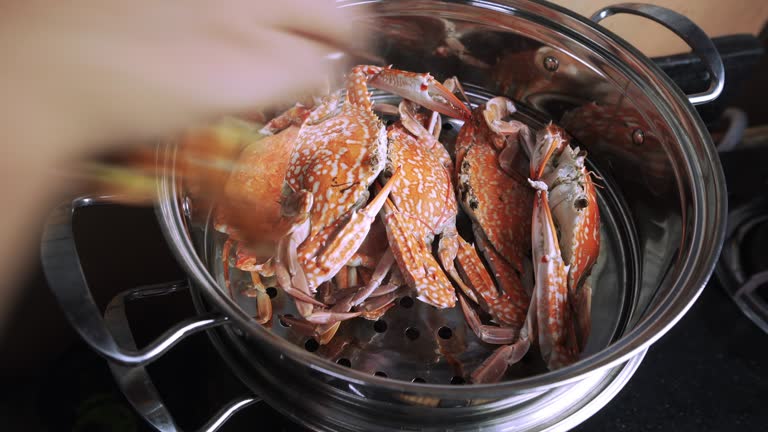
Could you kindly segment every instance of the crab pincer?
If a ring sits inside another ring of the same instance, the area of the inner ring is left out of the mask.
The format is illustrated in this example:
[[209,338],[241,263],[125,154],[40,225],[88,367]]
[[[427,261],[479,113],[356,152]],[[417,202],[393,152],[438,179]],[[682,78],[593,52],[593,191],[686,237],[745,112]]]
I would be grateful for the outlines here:
[[466,120],[470,117],[471,111],[453,92],[427,73],[417,73],[379,67],[375,74],[372,74],[369,83],[373,87],[396,94],[425,108],[453,118]]

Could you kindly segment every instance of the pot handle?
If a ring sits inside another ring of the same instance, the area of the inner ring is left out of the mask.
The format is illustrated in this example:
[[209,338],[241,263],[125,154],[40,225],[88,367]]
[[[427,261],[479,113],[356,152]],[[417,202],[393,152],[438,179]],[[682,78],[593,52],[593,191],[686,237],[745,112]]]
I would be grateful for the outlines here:
[[[180,430],[161,398],[144,365],[127,366],[113,362],[108,362],[116,381],[122,392],[137,412],[150,424],[160,432],[175,432]],[[104,323],[119,345],[135,350],[135,341],[132,334],[125,311],[125,307],[128,302],[156,296],[160,296],[187,289],[187,285],[171,284],[163,284],[142,287],[125,291],[119,294],[111,300],[104,314]],[[242,409],[261,401],[253,396],[244,396],[231,401],[219,410],[199,431],[212,432],[217,430],[232,416]]]
[[725,74],[722,60],[713,42],[702,29],[686,17],[672,10],[658,6],[638,3],[624,3],[605,7],[593,14],[590,19],[597,23],[610,16],[622,13],[640,16],[661,24],[673,32],[686,42],[692,49],[693,53],[701,58],[708,70],[711,80],[710,87],[706,91],[686,96],[692,105],[698,105],[708,103],[716,99],[722,92],[724,85]]
[[215,314],[200,315],[183,321],[168,330],[143,349],[121,347],[109,331],[92,296],[82,271],[72,231],[72,219],[74,211],[80,208],[97,205],[113,204],[107,196],[98,197],[81,197],[56,209],[49,217],[45,226],[41,246],[41,254],[43,270],[49,286],[70,323],[91,348],[110,361],[129,366],[145,365],[157,359],[176,344],[188,336],[204,330],[225,324],[229,321],[226,316]]

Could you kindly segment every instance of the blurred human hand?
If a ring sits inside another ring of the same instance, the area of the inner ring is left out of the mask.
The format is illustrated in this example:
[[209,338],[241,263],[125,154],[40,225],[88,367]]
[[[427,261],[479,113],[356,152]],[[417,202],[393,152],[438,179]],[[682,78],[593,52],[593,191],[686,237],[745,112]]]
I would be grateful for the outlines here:
[[328,71],[323,58],[332,48],[299,36],[299,32],[315,39],[347,44],[358,39],[353,37],[352,21],[343,10],[335,8],[332,0],[281,0],[277,2],[245,0],[170,0],[158,1],[75,0],[64,2],[36,0],[5,2],[0,25],[0,53],[3,59],[2,86],[14,97],[3,104],[24,108],[22,115],[30,114],[38,128],[41,122],[59,128],[63,138],[75,134],[79,144],[160,134],[207,116],[250,108],[257,104],[268,103],[320,84]]
[[213,116],[239,112],[294,96],[323,83],[330,64],[322,59],[333,50],[329,45],[347,46],[358,40],[348,13],[336,8],[332,0],[281,0],[276,2],[247,0],[165,0],[161,1],[75,0],[7,0],[0,2],[0,95],[0,137],[3,141],[0,159],[0,190],[7,205],[0,226],[2,260],[0,266],[0,318],[7,291],[3,287],[15,283],[9,272],[19,272],[18,260],[32,249],[31,234],[45,212],[46,202],[62,184],[49,168],[65,161],[118,142],[132,142],[159,137]]

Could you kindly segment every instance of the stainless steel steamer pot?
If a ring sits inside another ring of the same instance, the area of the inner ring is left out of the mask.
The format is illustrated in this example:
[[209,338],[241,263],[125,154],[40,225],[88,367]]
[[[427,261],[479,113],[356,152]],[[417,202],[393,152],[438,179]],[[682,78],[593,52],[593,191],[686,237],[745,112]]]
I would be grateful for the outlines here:
[[[601,254],[593,304],[593,337],[581,360],[566,368],[488,385],[449,385],[451,371],[444,360],[434,359],[436,346],[425,333],[423,345],[408,346],[414,357],[394,353],[404,342],[393,332],[373,337],[368,323],[350,325],[347,333],[360,347],[340,347],[340,352],[356,361],[351,368],[332,362],[339,355],[308,353],[302,342],[277,325],[271,332],[254,322],[246,302],[221,288],[220,241],[210,228],[210,209],[197,209],[186,195],[182,180],[174,176],[174,145],[159,145],[158,216],[171,247],[186,272],[199,315],[177,325],[141,351],[134,344],[124,314],[124,303],[184,288],[177,286],[151,287],[127,292],[113,300],[102,319],[85,283],[72,239],[71,216],[74,209],[103,202],[101,198],[80,198],[60,208],[49,220],[41,251],[48,280],[73,325],[93,348],[110,360],[115,377],[138,412],[160,430],[177,430],[143,367],[188,335],[205,329],[231,368],[258,396],[295,421],[317,430],[566,430],[583,421],[607,403],[632,376],[649,346],[673,326],[694,302],[712,272],[724,237],[726,206],[725,180],[709,135],[692,106],[718,97],[723,85],[723,66],[711,42],[696,25],[678,14],[656,6],[626,4],[605,8],[587,20],[557,6],[537,1],[388,1],[340,1],[339,7],[360,9],[373,28],[376,54],[399,68],[429,72],[441,79],[458,75],[475,104],[495,95],[506,95],[519,102],[521,118],[539,125],[551,120],[563,125],[589,153],[590,166],[601,178],[600,206],[606,220],[603,234],[607,245]],[[595,23],[617,12],[640,15],[663,24],[686,40],[709,68],[712,84],[704,93],[685,96],[649,59]],[[417,307],[408,311],[398,307],[386,315],[393,328],[404,323],[427,326],[454,324],[455,338],[465,344],[460,364],[475,365],[489,352],[471,339],[456,315],[438,315]],[[226,407],[205,428],[215,430],[232,412],[257,400],[251,395]],[[429,377],[426,383],[409,381],[413,373]],[[372,371],[388,367],[390,378],[373,375]]]

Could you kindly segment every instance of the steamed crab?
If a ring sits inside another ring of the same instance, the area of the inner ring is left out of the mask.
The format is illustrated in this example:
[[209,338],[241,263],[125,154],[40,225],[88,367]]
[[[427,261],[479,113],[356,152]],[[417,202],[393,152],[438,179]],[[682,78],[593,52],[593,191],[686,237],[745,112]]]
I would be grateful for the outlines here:
[[[389,128],[390,146],[384,178],[388,177],[396,166],[402,167],[406,174],[402,180],[393,190],[382,211],[390,246],[400,269],[409,286],[416,291],[418,299],[437,308],[455,307],[456,296],[451,280],[470,296],[474,295],[469,286],[473,284],[473,276],[486,272],[481,261],[472,247],[458,233],[456,226],[458,210],[451,175],[451,158],[444,146],[437,140],[439,120],[439,115],[428,116],[416,112],[416,105],[404,100],[399,106],[400,120]],[[432,254],[432,242],[439,235],[438,252],[440,265]],[[460,274],[455,265],[464,270],[464,275]]]
[[[584,164],[586,153],[570,147],[564,131],[551,124],[537,134],[535,142],[527,126],[517,121],[504,119],[515,111],[515,105],[507,98],[498,97],[475,109],[471,120],[461,129],[457,144],[457,177],[460,201],[473,222],[473,230],[478,246],[488,261],[501,288],[500,292],[481,293],[481,306],[491,314],[498,326],[483,325],[471,305],[461,297],[461,304],[470,326],[482,340],[503,345],[472,374],[473,382],[491,382],[500,379],[508,366],[520,360],[533,342],[538,342],[548,368],[553,369],[572,363],[585,343],[589,332],[591,288],[587,279],[599,253],[599,212],[594,186]],[[503,310],[510,312],[506,323],[492,308],[502,299]],[[531,267],[534,281],[531,286]]]
[[[332,309],[315,298],[318,288],[338,274],[341,269],[358,259],[355,255],[368,233],[372,223],[402,174],[397,166],[373,199],[369,200],[369,188],[385,167],[388,145],[387,130],[375,113],[367,88],[368,84],[413,100],[425,107],[461,118],[466,115],[466,109],[456,97],[427,74],[419,74],[373,66],[357,66],[349,73],[345,94],[337,92],[329,96],[302,119],[288,113],[286,124],[301,124],[295,139],[287,142],[293,146],[288,159],[279,200],[280,204],[279,231],[282,235],[277,243],[276,253],[267,261],[257,264],[257,258],[246,253],[238,263],[240,269],[247,263],[255,264],[250,269],[262,274],[274,275],[278,286],[296,299],[296,305],[303,319],[313,324],[326,326],[365,313],[341,311],[346,308],[340,301]],[[368,287],[380,282],[382,273],[386,273],[386,266],[377,264]],[[365,299],[365,295],[355,294],[353,306]]]
[[[265,137],[248,145],[242,152],[225,186],[224,195],[228,204],[218,209],[214,221],[214,229],[228,235],[222,251],[225,284],[229,287],[229,270],[231,257],[235,268],[251,273],[252,287],[244,292],[257,300],[257,321],[263,325],[272,319],[271,301],[266,290],[273,285],[274,272],[270,259],[281,236],[279,195],[281,191],[280,186],[295,144],[301,122],[309,115],[310,109],[298,104],[284,114],[270,121],[261,131]],[[249,248],[237,247],[237,242],[245,240],[238,227],[242,227],[242,221],[233,221],[233,218],[247,214],[247,228],[264,233],[258,242],[248,241]]]
[[[272,314],[264,284],[276,285],[294,298],[301,317],[286,319],[298,329],[327,343],[344,320],[359,316],[373,320],[385,313],[404,289],[416,290],[417,298],[437,308],[454,308],[457,297],[471,329],[485,342],[501,345],[472,375],[474,382],[498,381],[508,367],[526,354],[532,343],[537,343],[550,370],[573,362],[589,337],[591,288],[588,277],[599,253],[599,214],[594,186],[584,165],[585,153],[570,147],[564,131],[551,124],[534,136],[526,124],[508,119],[516,107],[507,98],[497,97],[471,111],[452,94],[451,85],[441,86],[431,76],[372,66],[357,66],[348,77],[346,93],[334,92],[311,110],[298,105],[268,124],[264,131],[275,136],[275,169],[265,178],[272,191],[250,196],[257,203],[272,202],[271,228],[274,251],[265,254],[239,247],[234,266],[251,272],[261,320],[268,321]],[[370,85],[402,96],[405,100],[390,112],[399,114],[399,121],[386,128],[376,114],[366,86]],[[440,113],[465,120],[457,140],[455,162],[440,142]],[[459,204],[470,217],[477,250],[459,235],[456,226]],[[487,311],[494,324],[482,323],[475,309]],[[439,237],[437,258],[432,255],[432,242]],[[238,233],[222,223],[235,241]],[[488,273],[478,251],[491,269]]]
[[464,210],[471,217],[474,236],[478,249],[484,254],[500,290],[487,282],[479,292],[481,304],[500,326],[481,325],[479,319],[466,302],[462,298],[462,307],[469,324],[482,340],[492,343],[510,343],[515,339],[524,321],[530,298],[530,266],[527,255],[531,248],[530,233],[530,204],[533,194],[523,175],[518,174],[521,155],[518,140],[524,140],[528,135],[527,127],[520,122],[500,122],[511,106],[511,102],[503,98],[495,98],[474,110],[471,118],[460,130],[456,144],[456,178],[460,201]]
[[[521,306],[515,309],[516,303],[522,303],[507,292],[512,290],[506,283],[511,277],[496,267],[497,279],[504,287],[500,294],[493,277],[487,271],[475,248],[459,235],[456,226],[458,210],[453,178],[454,169],[453,162],[445,147],[438,140],[441,122],[437,113],[429,116],[417,111],[417,106],[404,100],[399,107],[400,121],[389,127],[391,145],[388,160],[388,166],[401,165],[411,175],[392,191],[381,213],[385,217],[389,241],[401,270],[409,284],[417,293],[417,298],[438,308],[454,307],[456,296],[451,281],[468,297],[477,303],[482,303],[497,321],[509,325],[522,325],[525,307]],[[472,326],[486,340],[510,342],[513,335],[502,336],[491,327],[476,325]],[[445,88],[463,95],[463,91],[456,78],[446,80]],[[438,254],[442,270],[430,253],[432,240],[439,235]],[[464,144],[469,147],[474,131],[469,126],[464,131]],[[472,124],[471,117],[466,124]]]

